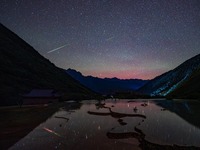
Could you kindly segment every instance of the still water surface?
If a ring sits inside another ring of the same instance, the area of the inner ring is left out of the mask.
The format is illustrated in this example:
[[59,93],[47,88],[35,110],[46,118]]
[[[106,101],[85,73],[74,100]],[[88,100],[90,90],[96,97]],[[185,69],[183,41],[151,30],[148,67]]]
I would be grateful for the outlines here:
[[70,150],[89,149],[115,149],[117,150],[140,149],[139,144],[143,140],[153,143],[165,145],[171,145],[175,144],[183,146],[195,146],[200,147],[200,124],[199,113],[200,103],[197,101],[182,100],[178,101],[162,100],[112,100],[108,100],[99,102],[95,100],[91,101],[72,102],[66,102],[65,105],[45,122],[41,124],[12,147],[10,149],[14,150],[17,149],[66,149]]

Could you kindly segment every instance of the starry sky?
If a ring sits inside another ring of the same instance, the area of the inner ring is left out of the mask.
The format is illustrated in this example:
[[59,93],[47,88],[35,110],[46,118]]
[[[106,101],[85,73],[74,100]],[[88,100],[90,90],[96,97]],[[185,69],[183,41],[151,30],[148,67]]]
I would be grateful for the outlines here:
[[133,78],[150,79],[174,68],[186,60],[200,53],[200,0],[0,0],[0,22],[17,34],[36,49],[42,55],[59,67],[66,69],[71,68],[75,69],[81,72],[85,75],[91,75],[103,78],[106,77],[117,77],[123,79]]

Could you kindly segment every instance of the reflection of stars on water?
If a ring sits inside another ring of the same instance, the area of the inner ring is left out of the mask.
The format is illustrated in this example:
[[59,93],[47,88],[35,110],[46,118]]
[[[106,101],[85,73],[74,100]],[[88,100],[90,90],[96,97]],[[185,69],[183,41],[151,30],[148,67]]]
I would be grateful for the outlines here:
[[102,127],[98,126],[98,130],[101,130],[101,128]]
[[143,111],[142,109],[142,114],[145,115],[144,109]]

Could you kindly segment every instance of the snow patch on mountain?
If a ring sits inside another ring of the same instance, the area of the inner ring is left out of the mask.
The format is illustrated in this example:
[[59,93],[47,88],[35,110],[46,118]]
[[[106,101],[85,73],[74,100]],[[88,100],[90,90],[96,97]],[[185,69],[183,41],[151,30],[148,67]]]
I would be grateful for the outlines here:
[[150,81],[140,89],[138,91],[144,94],[150,95],[153,96],[165,96],[172,92],[190,77],[194,71],[200,68],[200,54],[186,61],[182,64],[176,68],[164,74],[157,77]]

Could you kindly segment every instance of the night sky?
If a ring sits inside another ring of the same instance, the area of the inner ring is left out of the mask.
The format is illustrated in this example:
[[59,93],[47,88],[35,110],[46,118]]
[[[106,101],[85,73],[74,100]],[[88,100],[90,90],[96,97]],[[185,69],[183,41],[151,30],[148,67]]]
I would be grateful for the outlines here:
[[186,60],[200,53],[200,0],[0,0],[0,22],[17,34],[35,48],[41,54],[59,67],[66,69],[71,68],[81,71],[85,75],[91,75],[101,77],[135,78],[150,79],[174,68]]

